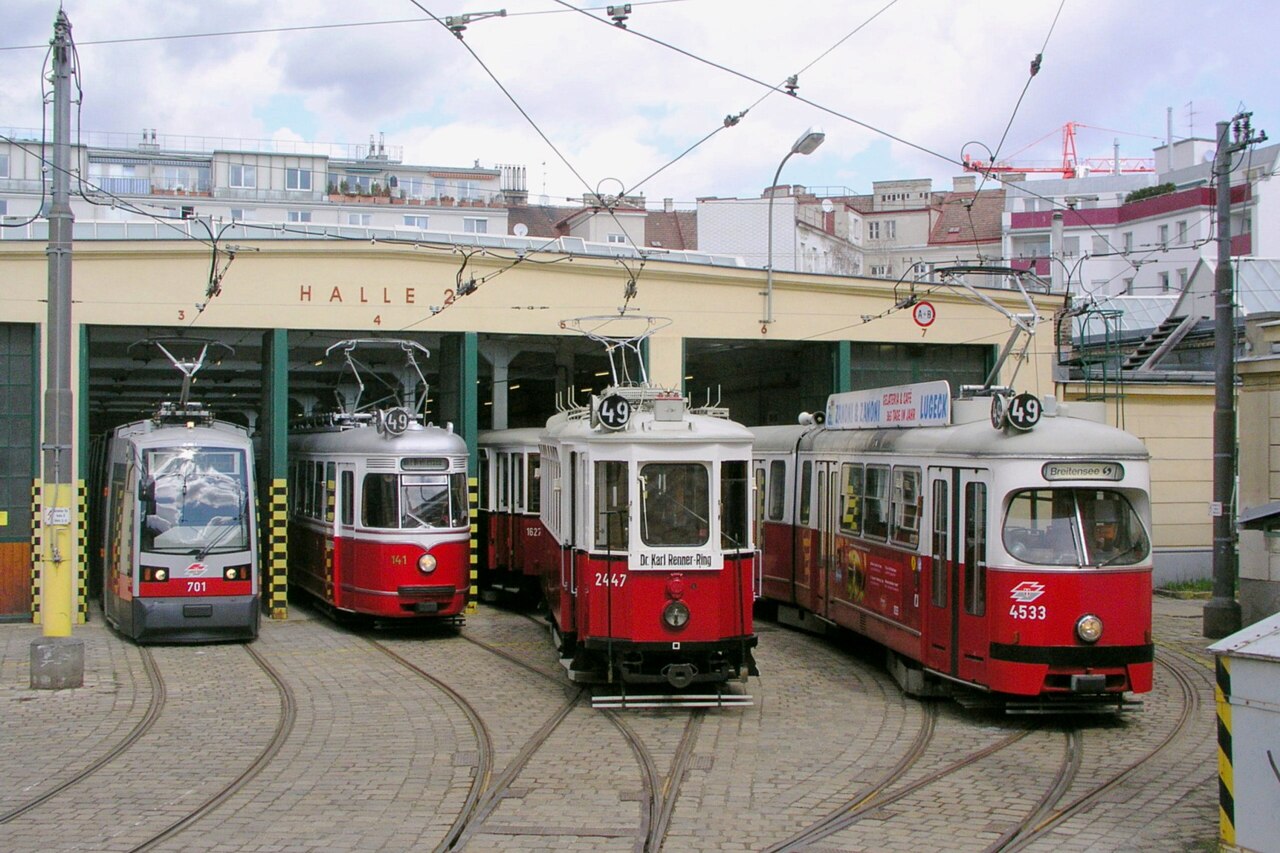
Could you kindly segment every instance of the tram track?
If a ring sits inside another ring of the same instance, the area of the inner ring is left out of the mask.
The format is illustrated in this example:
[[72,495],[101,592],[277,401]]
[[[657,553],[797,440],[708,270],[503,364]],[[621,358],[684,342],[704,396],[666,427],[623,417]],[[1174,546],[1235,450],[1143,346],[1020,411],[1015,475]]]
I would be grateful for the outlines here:
[[[518,753],[502,771],[496,773],[492,765],[493,750],[485,724],[476,710],[464,697],[391,649],[375,640],[367,640],[385,654],[445,690],[473,721],[471,725],[485,745],[479,750],[486,756],[484,769],[478,773],[466,802],[443,839],[434,849],[439,853],[463,849],[477,837],[485,834],[488,823],[534,757],[582,701],[586,690],[506,650],[464,632],[459,638],[569,693],[563,703],[524,743]],[[635,853],[654,853],[661,850],[679,798],[681,783],[692,765],[694,751],[705,710],[695,708],[688,715],[677,747],[665,774],[661,771],[652,751],[621,711],[598,711],[621,734],[637,763],[643,791],[639,825],[634,846]],[[542,630],[549,628],[545,622],[527,614],[517,614]]]
[[242,789],[268,765],[284,745],[293,730],[297,714],[297,702],[292,690],[285,682],[277,670],[252,646],[245,644],[244,649],[275,686],[280,698],[280,715],[271,739],[249,766],[235,778],[197,808],[152,837],[131,849],[130,853],[150,850],[183,832],[215,810]]
[[137,646],[150,689],[151,698],[145,713],[132,730],[111,749],[71,777],[22,804],[0,815],[0,825],[10,822],[91,776],[124,753],[144,736],[156,723],[165,707],[167,696],[166,686],[151,651],[145,647]]
[[1088,808],[1101,797],[1133,777],[1150,762],[1163,754],[1187,731],[1197,718],[1201,705],[1200,695],[1187,672],[1175,663],[1175,658],[1186,661],[1185,666],[1199,666],[1193,659],[1183,651],[1169,652],[1157,650],[1156,661],[1172,675],[1178,687],[1182,702],[1179,714],[1167,733],[1156,744],[1116,773],[1076,797],[1062,807],[1049,810],[1035,823],[1028,822],[1023,830],[1005,843],[989,849],[1011,852],[1024,850],[1038,840],[1045,838],[1059,825]]

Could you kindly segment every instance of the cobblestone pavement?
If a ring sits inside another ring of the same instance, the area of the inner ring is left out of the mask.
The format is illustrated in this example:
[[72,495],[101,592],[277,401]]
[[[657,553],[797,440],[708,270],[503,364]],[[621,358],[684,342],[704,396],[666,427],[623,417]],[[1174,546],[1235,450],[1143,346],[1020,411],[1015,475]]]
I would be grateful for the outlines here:
[[[85,644],[85,686],[68,692],[29,690],[29,654],[38,626],[0,624],[0,850],[366,851],[433,850],[461,834],[460,850],[643,851],[654,819],[646,800],[651,787],[665,806],[662,851],[753,851],[782,847],[833,814],[846,816],[842,824],[797,846],[819,851],[978,850],[997,848],[1056,790],[1058,808],[1081,804],[1024,845],[1029,850],[1130,851],[1209,851],[1217,846],[1217,789],[1212,660],[1200,635],[1203,603],[1156,598],[1157,684],[1140,712],[1084,722],[1000,716],[947,701],[924,703],[902,696],[869,650],[761,622],[757,656],[763,675],[748,684],[754,705],[701,712],[677,709],[601,712],[564,678],[543,627],[521,613],[485,606],[460,629],[353,631],[294,606],[287,622],[267,622],[254,645],[135,647],[95,621],[74,631]],[[879,805],[849,816],[859,796],[881,790]],[[478,818],[464,831],[460,817],[476,801]]]

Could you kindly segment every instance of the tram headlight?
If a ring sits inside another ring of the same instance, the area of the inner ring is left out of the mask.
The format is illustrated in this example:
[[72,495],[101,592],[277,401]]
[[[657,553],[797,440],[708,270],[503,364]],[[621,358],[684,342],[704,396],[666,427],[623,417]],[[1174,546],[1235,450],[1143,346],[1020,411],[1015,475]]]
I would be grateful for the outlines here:
[[419,571],[425,574],[430,574],[437,568],[437,560],[432,554],[424,554],[419,557],[417,564]]
[[1103,625],[1101,619],[1095,615],[1091,614],[1086,614],[1079,619],[1076,624],[1076,633],[1081,640],[1087,643],[1095,643],[1101,636],[1103,632]]
[[665,624],[673,630],[680,630],[687,624],[690,618],[690,611],[688,607],[684,602],[676,600],[667,604],[662,613],[662,617]]
[[162,582],[166,580],[168,574],[166,568],[156,568],[153,575],[155,580]]

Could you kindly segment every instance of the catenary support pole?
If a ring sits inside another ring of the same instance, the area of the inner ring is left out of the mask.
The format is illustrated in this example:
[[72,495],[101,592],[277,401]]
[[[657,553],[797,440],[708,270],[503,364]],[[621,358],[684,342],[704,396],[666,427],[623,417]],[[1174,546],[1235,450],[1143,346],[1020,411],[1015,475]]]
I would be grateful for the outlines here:
[[74,217],[70,204],[70,128],[71,26],[64,10],[59,10],[54,27],[52,58],[54,90],[52,198],[49,212],[48,273],[48,302],[46,332],[46,366],[42,452],[43,506],[41,617],[43,636],[31,645],[30,687],[41,689],[73,688],[83,686],[84,664],[83,641],[70,638],[75,610],[74,579],[78,551],[73,540],[76,513],[73,480],[75,454],[72,445],[74,412],[71,385],[71,260]]

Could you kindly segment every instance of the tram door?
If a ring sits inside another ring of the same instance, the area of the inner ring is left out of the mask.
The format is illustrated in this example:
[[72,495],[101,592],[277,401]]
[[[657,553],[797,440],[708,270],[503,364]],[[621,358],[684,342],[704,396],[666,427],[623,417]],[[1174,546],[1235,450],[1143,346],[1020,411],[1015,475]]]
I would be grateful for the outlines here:
[[989,511],[989,472],[979,469],[931,467],[929,473],[931,537],[930,542],[931,571],[925,631],[925,662],[931,668],[968,681],[982,681],[987,664],[988,632],[986,616],[987,575],[987,523]]
[[511,453],[499,451],[496,455],[496,480],[495,487],[496,523],[493,530],[492,559],[491,566],[500,570],[510,569],[512,565],[512,541],[511,530],[514,522],[511,495]]
[[838,474],[838,463],[831,461],[814,461],[817,492],[817,542],[815,566],[809,579],[808,602],[800,598],[805,592],[801,589],[796,590],[800,605],[823,617],[828,618],[828,595],[831,579],[839,562],[837,546],[837,535],[839,530],[841,486]]
[[[350,584],[353,580],[351,576],[357,565],[355,553],[356,545],[354,533],[355,521],[355,502],[356,480],[354,463],[338,462],[335,470],[327,471],[327,477],[335,498],[327,520],[333,524],[332,549],[332,561],[326,566],[325,593],[327,600],[336,602],[334,585]],[[330,469],[334,468],[336,463],[328,463]]]

